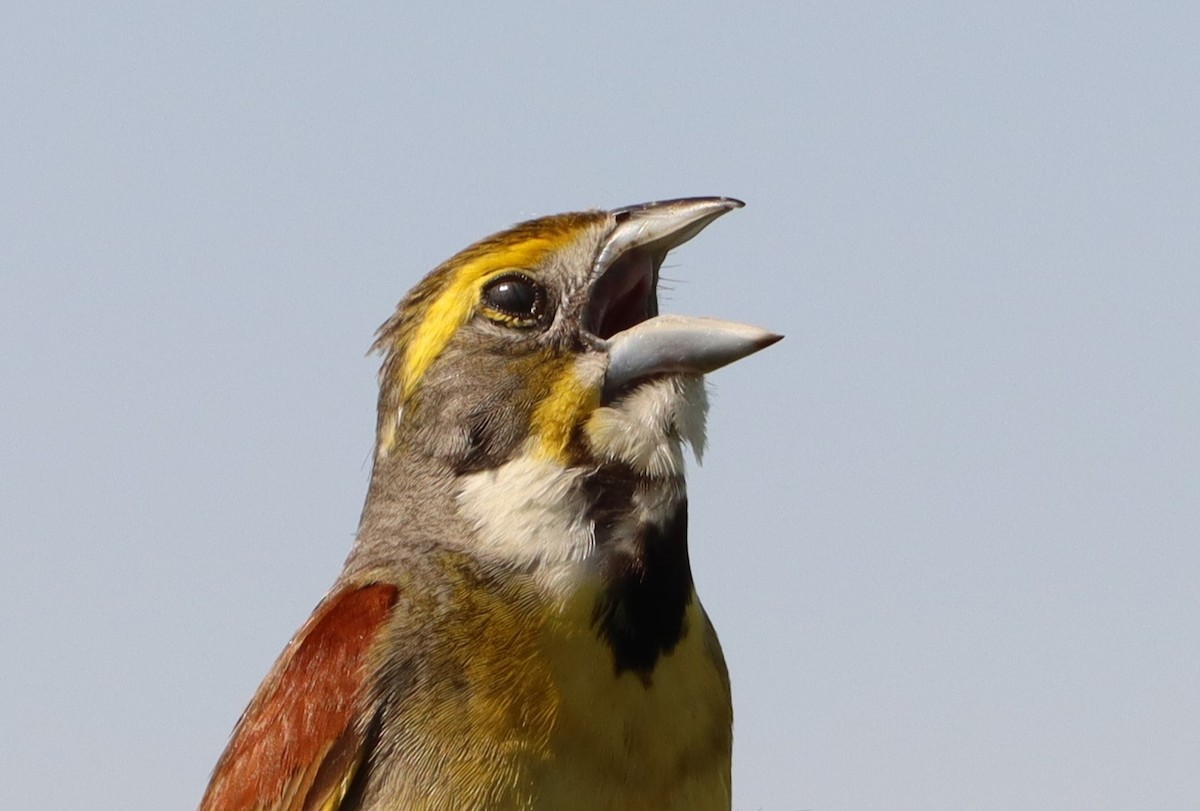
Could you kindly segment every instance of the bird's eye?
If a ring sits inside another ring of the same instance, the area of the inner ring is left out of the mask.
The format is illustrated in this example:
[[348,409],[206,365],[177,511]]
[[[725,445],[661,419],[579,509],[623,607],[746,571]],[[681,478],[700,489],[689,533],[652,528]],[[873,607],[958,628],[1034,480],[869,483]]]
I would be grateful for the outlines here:
[[486,306],[500,316],[499,320],[520,325],[528,325],[534,323],[541,315],[544,309],[545,293],[541,287],[523,275],[513,274],[502,276],[492,281],[483,290],[483,300]]

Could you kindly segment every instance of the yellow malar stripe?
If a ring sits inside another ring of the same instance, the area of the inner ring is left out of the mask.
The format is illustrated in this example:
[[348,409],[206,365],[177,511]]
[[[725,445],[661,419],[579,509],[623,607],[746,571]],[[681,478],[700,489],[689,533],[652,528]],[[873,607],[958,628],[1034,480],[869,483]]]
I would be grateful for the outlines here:
[[575,430],[600,404],[600,386],[581,381],[574,363],[566,363],[552,385],[548,394],[538,405],[533,415],[532,424],[533,435],[538,438],[538,450],[543,457],[566,463],[569,459],[568,448]]

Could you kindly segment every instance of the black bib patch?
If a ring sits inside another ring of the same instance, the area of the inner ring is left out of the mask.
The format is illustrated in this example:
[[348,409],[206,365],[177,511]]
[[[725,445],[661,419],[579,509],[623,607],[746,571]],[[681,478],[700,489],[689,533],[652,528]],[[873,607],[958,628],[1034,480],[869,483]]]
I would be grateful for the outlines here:
[[693,584],[687,548],[687,501],[683,498],[661,528],[650,524],[638,525],[631,549],[614,555],[605,567],[606,590],[598,599],[593,612],[593,626],[612,650],[615,674],[630,671],[638,675],[648,687],[659,656],[670,654],[687,632],[686,610],[693,597]]

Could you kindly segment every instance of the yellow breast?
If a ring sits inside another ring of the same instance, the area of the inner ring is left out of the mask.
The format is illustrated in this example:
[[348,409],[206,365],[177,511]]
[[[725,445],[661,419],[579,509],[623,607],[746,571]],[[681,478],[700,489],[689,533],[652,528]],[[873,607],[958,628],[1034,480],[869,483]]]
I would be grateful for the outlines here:
[[610,809],[728,809],[730,805],[730,763],[732,713],[728,677],[712,628],[694,595],[687,614],[688,633],[671,653],[660,658],[652,674],[646,679],[631,671],[615,673],[611,650],[589,629],[579,632],[581,616],[565,615],[562,625],[545,640],[546,657],[551,664],[558,707],[548,746],[549,756],[529,772],[538,798],[531,808]]
[[523,584],[513,581],[498,591],[463,586],[466,611],[444,648],[444,669],[462,672],[462,678],[429,682],[410,694],[394,739],[387,743],[418,754],[413,764],[401,773],[380,776],[380,809],[397,802],[414,809],[476,809],[488,811],[684,809],[726,811],[730,806],[731,701],[724,663],[707,619],[694,597],[687,616],[688,633],[670,654],[662,657],[648,680],[628,671],[616,675],[611,651],[590,628],[590,605],[598,586],[580,589],[578,599],[553,605],[535,596],[536,584],[526,577]]

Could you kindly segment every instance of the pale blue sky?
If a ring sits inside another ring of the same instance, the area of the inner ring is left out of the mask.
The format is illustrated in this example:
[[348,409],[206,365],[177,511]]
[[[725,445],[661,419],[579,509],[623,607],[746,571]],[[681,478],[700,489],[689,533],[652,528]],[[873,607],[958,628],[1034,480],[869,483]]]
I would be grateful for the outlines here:
[[363,358],[374,329],[422,273],[470,241],[530,215],[688,195],[734,195],[748,202],[672,257],[665,309],[751,321],[788,335],[782,344],[714,375],[709,455],[692,477],[692,561],[733,670],[736,712],[735,797],[739,810],[1198,808],[1200,800],[1200,15],[1195,4],[615,4],[589,6],[357,4],[6,4],[0,35],[0,769],[7,804],[26,809],[169,809],[194,807],[234,721],[271,662],[335,576],[351,541],[365,488],[373,426],[376,360]]

